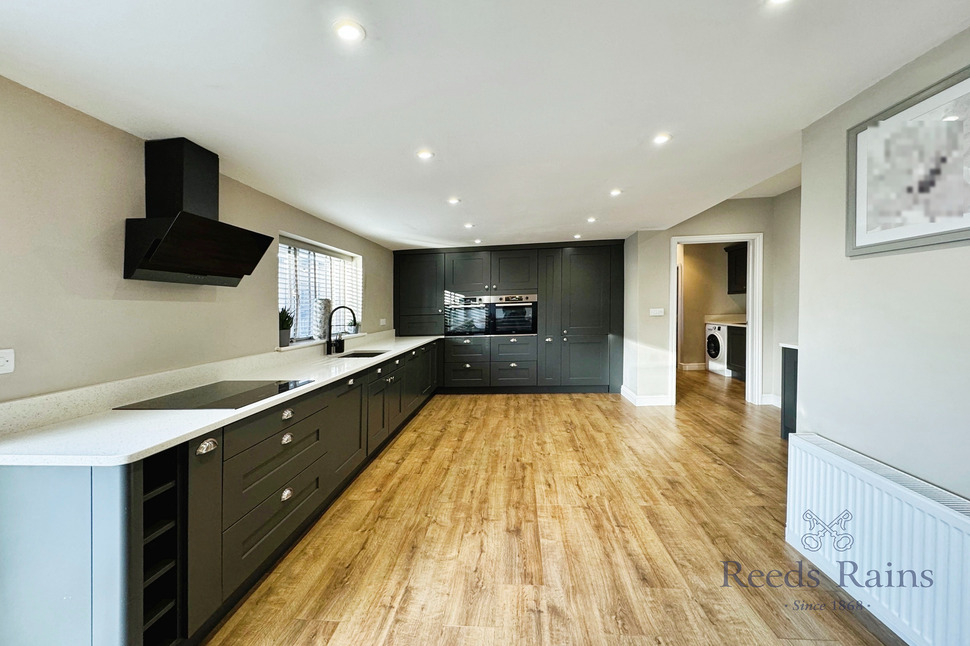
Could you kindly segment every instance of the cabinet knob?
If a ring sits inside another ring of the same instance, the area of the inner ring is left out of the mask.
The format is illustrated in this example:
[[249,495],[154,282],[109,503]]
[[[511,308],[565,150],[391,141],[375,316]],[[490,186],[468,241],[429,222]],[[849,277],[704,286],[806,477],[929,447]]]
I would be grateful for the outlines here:
[[292,418],[293,416],[293,410],[288,408],[283,411],[281,416],[282,420],[288,420]]
[[510,341],[510,343],[517,343],[517,338],[511,338]]
[[417,352],[416,350],[411,352],[412,356],[416,356]]
[[350,386],[354,385],[354,379],[352,378],[348,380],[348,386]]
[[464,368],[469,369],[471,368],[471,365],[466,363],[465,365],[464,363]]
[[395,360],[395,365],[399,365],[400,363],[400,359],[396,359],[398,360]]
[[292,498],[293,494],[293,490],[291,488],[287,488],[282,491],[281,497],[281,502],[284,502]]
[[395,378],[394,376],[387,377],[385,381],[389,384],[393,382]]
[[563,340],[563,342],[567,342],[568,340],[568,339],[564,337]]
[[439,314],[444,312],[443,311],[442,309],[441,309],[439,309],[437,310]]
[[509,364],[509,367],[514,368],[518,367],[517,363],[513,363],[515,362]]
[[497,284],[493,284],[492,287],[493,291],[495,289],[497,289]]
[[465,344],[470,344],[471,342],[471,340],[469,339],[464,339],[463,342]]
[[281,440],[281,444],[284,445],[290,444],[293,440],[293,436],[291,433],[287,433],[282,436]]
[[563,332],[564,335],[568,333],[567,330],[564,329]]
[[547,337],[546,339],[545,337],[545,342],[552,342],[553,340],[553,338],[551,337]]
[[212,452],[218,448],[218,443],[216,439],[212,438],[208,438],[202,442],[199,446],[196,451],[196,455],[203,455]]
[[376,372],[378,373],[376,374],[382,374],[382,368],[378,368]]
[[485,285],[484,288],[487,292],[489,290],[489,286],[487,285]]

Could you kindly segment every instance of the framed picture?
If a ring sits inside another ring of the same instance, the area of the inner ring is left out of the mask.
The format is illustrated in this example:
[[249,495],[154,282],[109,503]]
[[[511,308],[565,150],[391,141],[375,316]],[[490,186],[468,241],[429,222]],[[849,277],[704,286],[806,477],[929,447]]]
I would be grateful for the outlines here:
[[970,239],[970,71],[969,67],[848,130],[848,199],[846,255],[855,256]]

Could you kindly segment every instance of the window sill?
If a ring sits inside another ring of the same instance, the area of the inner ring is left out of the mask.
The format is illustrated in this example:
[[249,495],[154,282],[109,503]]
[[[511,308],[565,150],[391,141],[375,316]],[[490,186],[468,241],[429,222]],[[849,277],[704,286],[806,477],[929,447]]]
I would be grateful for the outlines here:
[[[274,350],[278,352],[286,352],[310,347],[320,345],[325,345],[326,341],[325,339],[314,339],[314,340],[295,342],[285,347],[278,347]],[[361,333],[344,335],[342,339],[352,339],[362,337],[367,335],[367,333],[363,332]]]

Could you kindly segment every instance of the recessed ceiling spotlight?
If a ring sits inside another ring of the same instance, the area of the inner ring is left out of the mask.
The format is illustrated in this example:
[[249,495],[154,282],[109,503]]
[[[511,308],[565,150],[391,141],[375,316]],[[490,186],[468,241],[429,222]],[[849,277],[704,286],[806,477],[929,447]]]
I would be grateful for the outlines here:
[[337,21],[333,26],[334,30],[340,39],[350,42],[359,42],[365,39],[366,33],[363,27],[358,23],[348,19]]
[[456,205],[460,203],[461,202],[460,198],[456,197],[451,197],[448,199],[448,203],[452,205]]
[[597,220],[597,218],[591,216],[587,218],[587,222],[590,223],[595,223]]
[[615,188],[610,191],[610,195],[614,197],[616,197],[622,194],[622,190],[618,188]]
[[580,239],[582,237],[581,234],[574,234],[573,238],[576,239]]
[[654,137],[653,142],[658,145],[662,145],[670,141],[673,137],[668,133],[659,133]]
[[960,117],[956,115],[951,115],[944,117],[942,120],[945,122],[954,122],[960,120]]
[[787,3],[790,0],[769,0],[769,4],[773,4],[778,5]]
[[419,159],[426,161],[432,159],[435,155],[431,150],[425,149],[420,149],[416,154]]
[[475,239],[474,242],[475,244],[479,244],[483,241],[480,239]]
[[465,225],[464,223],[464,228],[469,229],[470,229],[474,227],[474,224],[470,223],[466,223]]

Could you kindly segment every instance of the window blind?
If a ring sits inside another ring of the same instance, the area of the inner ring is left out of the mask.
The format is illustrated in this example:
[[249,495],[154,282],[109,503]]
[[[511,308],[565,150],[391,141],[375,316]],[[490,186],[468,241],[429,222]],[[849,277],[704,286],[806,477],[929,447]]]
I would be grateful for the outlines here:
[[[359,323],[362,316],[362,265],[360,257],[319,248],[282,237],[279,247],[279,307],[288,309],[294,314],[293,341],[308,340],[321,333],[318,319],[320,308],[318,300],[329,298],[334,309],[340,306],[349,306],[356,314]],[[353,318],[347,310],[341,310],[333,316],[333,334],[349,331]]]

